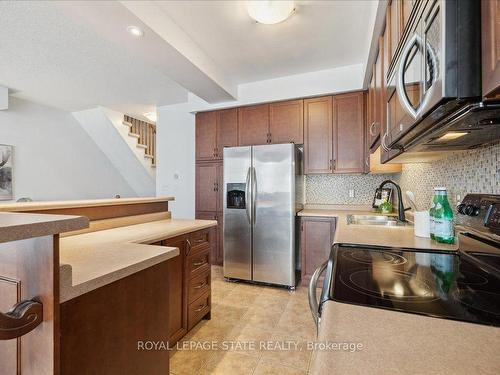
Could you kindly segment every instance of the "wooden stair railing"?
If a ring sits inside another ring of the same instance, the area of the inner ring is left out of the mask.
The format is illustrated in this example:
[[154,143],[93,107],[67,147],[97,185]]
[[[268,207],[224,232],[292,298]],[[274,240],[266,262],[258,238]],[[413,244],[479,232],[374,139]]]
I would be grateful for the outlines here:
[[137,119],[128,115],[124,115],[124,124],[130,127],[129,135],[134,136],[138,138],[138,145],[145,148],[145,157],[152,160],[152,165],[155,166],[156,160],[156,125],[152,123]]

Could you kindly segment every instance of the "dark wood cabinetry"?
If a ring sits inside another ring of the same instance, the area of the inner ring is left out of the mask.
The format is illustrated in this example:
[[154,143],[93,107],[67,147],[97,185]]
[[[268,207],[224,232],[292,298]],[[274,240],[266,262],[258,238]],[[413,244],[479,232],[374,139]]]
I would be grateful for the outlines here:
[[228,147],[237,146],[238,142],[238,123],[237,108],[207,112],[201,112],[196,115],[196,161],[209,161],[222,159],[223,155],[223,148]]
[[496,0],[482,0],[481,7],[482,56],[482,88],[483,96],[488,99],[493,98],[498,99],[500,95],[500,1]]
[[301,281],[302,285],[307,285],[316,269],[324,262],[328,260],[333,242],[336,225],[336,218],[309,217],[301,217]]
[[269,139],[272,144],[288,143],[303,144],[303,100],[293,100],[291,101],[279,102],[270,104]]
[[196,127],[195,131],[196,135],[196,160],[212,160],[216,159],[216,151],[217,145],[216,141],[217,137],[216,112],[205,112],[196,114]]
[[364,102],[365,96],[365,92],[355,92],[351,93],[338,95],[333,96],[333,158],[334,162],[333,169],[333,173],[360,173],[364,172],[364,142],[365,120]]
[[221,170],[220,163],[198,163],[196,166],[196,201],[195,203],[197,211],[217,211],[220,205],[219,200],[219,190],[222,186],[219,187],[219,174]]
[[217,228],[211,229],[211,264],[222,265],[223,261],[223,212],[196,212],[196,219],[207,220],[216,220],[218,224]]
[[215,229],[206,229],[162,241],[163,246],[178,247],[180,252],[179,256],[168,260],[169,290],[169,345],[173,345],[179,340],[204,317],[210,318],[210,255],[213,242],[213,234]]
[[305,174],[321,174],[333,172],[333,157],[332,142],[333,132],[332,109],[332,96],[304,99],[304,164]]
[[269,143],[269,104],[258,105],[245,107],[240,107],[238,110],[238,142],[239,146],[259,145]]

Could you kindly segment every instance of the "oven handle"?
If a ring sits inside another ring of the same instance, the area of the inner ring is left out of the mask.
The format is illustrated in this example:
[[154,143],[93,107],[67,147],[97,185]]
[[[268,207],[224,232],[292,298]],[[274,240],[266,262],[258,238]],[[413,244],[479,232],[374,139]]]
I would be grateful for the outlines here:
[[319,310],[319,302],[317,301],[316,292],[318,280],[321,274],[326,270],[329,261],[326,261],[316,269],[310,281],[309,285],[308,294],[309,305],[316,327],[316,331],[318,335],[319,331],[320,317]]
[[422,42],[420,38],[417,33],[414,33],[405,46],[403,50],[401,55],[401,59],[399,63],[397,75],[396,90],[400,102],[405,110],[409,114],[416,120],[419,114],[419,110],[414,108],[411,104],[405,92],[404,81],[404,68],[409,55],[414,45],[418,44],[422,47]]

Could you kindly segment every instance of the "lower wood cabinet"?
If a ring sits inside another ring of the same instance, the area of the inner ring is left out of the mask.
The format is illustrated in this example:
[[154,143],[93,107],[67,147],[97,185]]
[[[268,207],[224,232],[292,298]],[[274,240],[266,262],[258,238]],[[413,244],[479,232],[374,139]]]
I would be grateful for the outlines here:
[[170,289],[169,298],[169,342],[170,346],[174,345],[193,327],[203,318],[210,318],[211,301],[210,297],[211,287],[210,253],[212,246],[213,233],[214,227],[161,241],[164,246],[178,247],[180,251],[179,257],[171,258],[168,262],[169,285]]
[[308,284],[314,272],[321,264],[329,259],[330,251],[334,240],[334,236],[336,225],[336,218],[312,217],[301,217],[301,281],[303,286]]
[[196,212],[196,219],[205,220],[217,220],[218,224],[216,228],[211,228],[211,237],[210,241],[211,245],[211,264],[219,265],[223,265],[223,254],[224,256],[223,247],[223,212]]
[[[167,264],[170,260],[143,270],[65,302],[60,305],[60,361],[60,375],[119,374],[139,375],[144,374],[169,374],[169,352],[165,350],[150,351],[140,349],[140,342],[165,342],[169,340],[168,329],[169,320],[165,318],[172,314],[169,296],[170,292],[177,293],[176,288],[171,287],[171,267]],[[33,368],[29,372],[35,374],[49,374]],[[0,364],[0,373],[4,375],[3,368]],[[40,347],[47,344],[40,342]]]

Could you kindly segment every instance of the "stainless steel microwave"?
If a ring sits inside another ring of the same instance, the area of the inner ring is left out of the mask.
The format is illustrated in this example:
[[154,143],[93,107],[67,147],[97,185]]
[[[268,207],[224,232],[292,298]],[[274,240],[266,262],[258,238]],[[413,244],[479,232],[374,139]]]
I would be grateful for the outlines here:
[[[395,67],[386,84],[387,128],[381,142],[385,150],[442,150],[448,148],[459,149],[490,141],[495,134],[488,126],[493,125],[498,136],[500,112],[497,104],[486,104],[481,102],[481,32],[480,1],[472,0],[428,0],[417,2],[401,47],[397,52]],[[459,133],[458,128],[468,128],[461,133],[471,136],[442,138],[446,133],[452,131]]]

